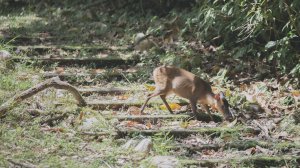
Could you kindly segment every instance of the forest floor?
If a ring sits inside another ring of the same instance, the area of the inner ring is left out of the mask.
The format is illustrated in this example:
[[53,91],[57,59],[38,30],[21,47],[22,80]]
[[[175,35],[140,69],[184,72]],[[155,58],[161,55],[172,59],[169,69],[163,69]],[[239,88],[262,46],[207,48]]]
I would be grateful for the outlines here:
[[[136,23],[124,27],[124,15],[116,14],[114,23],[91,21],[92,14],[88,12],[71,16],[73,11],[50,11],[45,14],[23,11],[0,16],[0,51],[9,51],[9,59],[0,59],[0,105],[15,95],[49,78],[58,76],[63,80],[75,86],[87,102],[87,107],[78,107],[76,100],[68,91],[51,88],[45,90],[17,104],[0,118],[0,167],[152,167],[162,166],[177,167],[296,167],[300,164],[300,116],[299,105],[300,95],[299,86],[288,83],[282,83],[275,78],[256,79],[254,74],[232,72],[218,59],[209,54],[203,54],[206,65],[194,72],[212,83],[214,92],[224,91],[237,120],[230,123],[222,120],[222,116],[214,112],[214,122],[205,114],[197,120],[191,116],[191,110],[186,100],[172,95],[167,98],[176,114],[170,115],[159,98],[153,98],[146,109],[146,115],[140,115],[139,108],[144,102],[147,94],[153,92],[154,85],[151,79],[151,71],[157,64],[146,56],[153,51],[143,52],[127,49],[133,41],[134,35],[140,32],[141,28],[135,28]],[[166,52],[170,55],[184,54],[184,46],[179,51],[171,49],[180,45],[176,43]],[[189,46],[198,45],[190,41],[183,41]]]

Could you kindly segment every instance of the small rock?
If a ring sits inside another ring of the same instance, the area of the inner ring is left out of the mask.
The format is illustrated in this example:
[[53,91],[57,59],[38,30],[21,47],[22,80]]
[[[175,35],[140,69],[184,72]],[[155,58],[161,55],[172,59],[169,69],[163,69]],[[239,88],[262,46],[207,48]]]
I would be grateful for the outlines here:
[[57,90],[56,92],[56,96],[57,98],[61,98],[64,97],[65,94],[63,93],[65,93],[64,90]]
[[134,40],[135,46],[135,50],[140,51],[147,51],[151,49],[151,48],[155,46],[154,42],[151,40],[147,38],[146,39],[142,39],[146,36],[145,35],[144,33],[137,33],[137,35],[136,35]]
[[39,75],[33,75],[31,78],[32,83],[34,84],[38,84],[40,82],[39,79],[40,79]]
[[270,150],[265,148],[259,147],[261,146],[256,145],[256,151],[267,155],[273,154],[274,153]]
[[94,118],[89,118],[85,119],[85,120],[82,125],[82,126],[79,127],[80,130],[90,130],[93,126],[95,123],[99,122],[98,119],[97,119],[93,117]]
[[148,154],[150,151],[152,147],[152,140],[150,138],[146,138],[146,139],[141,140],[138,145],[134,148],[134,151],[140,152],[146,154]]
[[153,157],[151,161],[151,165],[152,165],[158,168],[170,168],[179,167],[179,162],[175,157],[171,156],[156,156],[154,157]]
[[130,139],[130,140],[125,143],[125,144],[120,147],[124,149],[129,149],[131,147],[135,146],[138,142],[138,140],[132,139]]
[[123,158],[118,158],[117,160],[117,164],[120,165],[124,165],[125,164],[127,160]]
[[274,138],[279,139],[284,139],[290,135],[285,131],[283,131],[274,136]]
[[137,43],[143,38],[144,38],[145,34],[143,33],[137,33],[134,39],[134,42]]
[[8,51],[4,50],[0,50],[0,60],[5,60],[11,58],[11,55]]

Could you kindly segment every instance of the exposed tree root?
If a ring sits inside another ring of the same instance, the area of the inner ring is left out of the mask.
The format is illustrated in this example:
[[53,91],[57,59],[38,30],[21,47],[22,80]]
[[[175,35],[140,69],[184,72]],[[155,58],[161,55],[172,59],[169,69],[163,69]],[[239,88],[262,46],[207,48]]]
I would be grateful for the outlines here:
[[87,104],[85,100],[82,97],[76,88],[69,84],[60,80],[58,77],[55,77],[50,79],[43,81],[45,82],[40,83],[33,87],[21,93],[16,95],[0,106],[0,116],[2,116],[8,111],[15,107],[17,104],[30,97],[38,93],[39,92],[44,90],[50,87],[53,87],[57,89],[62,89],[70,91],[78,102],[78,105],[81,106],[86,106]]

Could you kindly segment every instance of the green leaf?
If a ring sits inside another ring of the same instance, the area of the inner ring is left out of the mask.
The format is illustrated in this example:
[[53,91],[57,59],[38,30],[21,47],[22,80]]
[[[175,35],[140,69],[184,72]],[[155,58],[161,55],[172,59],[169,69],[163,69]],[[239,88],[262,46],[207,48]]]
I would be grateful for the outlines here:
[[268,61],[269,61],[273,60],[274,56],[273,52],[272,55],[271,53],[268,57]]
[[231,8],[230,9],[228,12],[229,17],[231,14],[232,16],[233,11],[233,7]]
[[243,57],[244,55],[247,51],[247,47],[241,47],[243,48],[239,48],[234,54],[233,57],[236,59]]
[[300,63],[298,64],[291,70],[289,74],[295,74],[299,73],[300,75]]
[[276,41],[270,41],[265,45],[265,49],[269,49],[273,47],[277,44]]

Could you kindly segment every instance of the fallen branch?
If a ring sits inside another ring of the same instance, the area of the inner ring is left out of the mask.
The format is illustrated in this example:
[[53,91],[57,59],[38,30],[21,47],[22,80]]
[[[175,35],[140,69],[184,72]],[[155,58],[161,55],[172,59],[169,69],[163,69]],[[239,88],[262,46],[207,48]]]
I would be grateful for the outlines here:
[[81,135],[96,136],[104,136],[115,135],[113,136],[117,135],[115,132],[80,132],[77,134]]
[[232,163],[236,166],[237,163],[242,164],[250,164],[254,166],[255,167],[267,167],[276,166],[274,167],[282,166],[286,166],[287,162],[293,161],[293,162],[296,167],[300,161],[300,156],[286,155],[276,156],[261,155],[257,156],[245,156],[233,158],[219,159],[213,159],[193,160],[180,160],[181,165],[183,165],[187,167],[191,166],[208,167],[216,167],[221,163]]
[[39,109],[27,109],[27,112],[31,114],[31,115],[38,116],[42,114],[43,112],[44,114],[44,111]]
[[123,115],[109,116],[105,116],[106,119],[119,119],[117,120],[122,121],[127,120],[140,122],[149,121],[149,120],[155,122],[158,120],[163,120],[174,119],[172,120],[181,119],[186,119],[192,116],[188,115],[183,115],[185,114],[176,115],[170,114],[168,115]]
[[225,143],[206,144],[200,144],[195,146],[193,145],[181,145],[174,148],[181,148],[183,147],[188,149],[189,150],[193,151],[212,150],[218,150],[221,148],[224,150],[235,148],[234,149],[242,150],[246,150],[250,148],[260,146],[260,147],[272,149],[280,151],[284,151],[286,152],[290,150],[290,149],[299,148],[300,146],[300,145],[299,145],[295,143],[291,143],[279,141],[270,141],[252,140],[238,140],[230,142],[223,144]]
[[130,92],[141,92],[144,90],[137,90],[139,89],[134,90],[118,88],[110,88],[106,89],[98,88],[81,88],[77,90],[82,94],[82,95],[87,96],[92,94],[95,93],[103,95],[108,94],[115,95],[124,94]]
[[[242,152],[248,149],[253,148],[263,153],[261,154],[257,153],[256,155],[264,155],[270,157],[271,159],[275,156],[271,153],[281,151],[278,153],[290,154],[283,156],[292,156],[290,157],[296,156],[294,157],[299,156],[297,152],[293,153],[294,149],[298,149],[299,148],[299,144],[295,143],[289,143],[280,141],[274,141],[246,140],[238,140],[236,141],[230,142],[223,144],[225,143],[203,144],[195,144],[191,145],[187,144],[179,144],[170,148],[172,150],[176,150],[187,149],[190,154],[190,152],[195,153],[197,153],[209,150],[219,151],[232,150],[233,148],[238,150]],[[226,159],[226,158],[219,160],[215,160],[213,157],[212,159],[198,160],[199,161],[193,160],[195,161],[189,160],[185,160],[187,165],[190,163],[195,162],[192,165],[194,164],[200,166],[200,165],[206,167],[217,167],[212,165],[206,165],[208,164],[224,162],[230,163],[231,161],[235,162],[235,158]],[[264,160],[268,161],[270,159],[266,158],[262,158],[261,160],[254,158],[253,162],[256,164],[260,164],[261,165],[255,167],[262,167],[261,163],[264,163]],[[240,158],[239,162],[244,163],[242,162],[247,161],[247,160],[248,155],[246,158]],[[296,158],[295,157],[296,160],[297,158],[299,163],[300,161],[300,157]],[[272,161],[267,164],[272,164],[273,159]],[[255,157],[259,157],[261,156],[257,156]],[[259,161],[256,163],[254,162]],[[252,158],[252,156],[249,157]],[[284,159],[281,160],[284,161]],[[279,159],[274,159],[277,160]],[[188,162],[191,161],[193,162]]]
[[177,137],[186,137],[192,134],[213,134],[220,135],[221,133],[228,132],[226,133],[234,132],[238,132],[249,133],[257,135],[259,134],[261,130],[250,127],[234,128],[219,127],[216,127],[212,128],[208,128],[188,129],[166,129],[148,130],[128,129],[119,129],[117,132],[119,137],[123,137],[127,135],[131,135],[142,134],[150,136],[153,135],[160,133],[166,134]]
[[62,89],[70,91],[78,102],[78,105],[81,106],[86,106],[87,104],[85,100],[82,97],[76,88],[69,84],[60,80],[58,77],[54,77],[43,82],[19,94],[18,94],[7,101],[0,106],[0,116],[3,116],[6,112],[10,110],[19,103],[28,98],[38,93],[39,92],[44,90],[50,87],[53,87],[57,89]]
[[[196,119],[200,121],[204,121],[207,122],[211,121],[209,114],[202,112],[195,117],[193,113],[180,114],[176,114],[158,115],[123,115],[109,116],[105,116],[106,119],[117,119],[120,121],[122,121],[127,120],[140,122],[149,121],[157,122],[157,120],[166,120],[173,119],[171,120],[181,119],[185,119],[187,120],[192,119]],[[212,115],[214,122],[220,122],[222,121],[222,117],[218,115],[214,114],[212,114]]]
[[214,150],[216,151],[221,148],[224,147],[224,144],[200,144],[196,146],[188,145],[179,144],[181,145],[179,146],[180,145],[173,147],[176,149],[185,148],[189,150],[189,151],[193,151],[193,152],[197,151],[210,150]]
[[[130,107],[131,106],[135,106],[139,107],[143,105],[144,102],[142,101],[133,101],[123,100],[113,101],[109,100],[105,100],[103,101],[93,101],[87,102],[88,106],[90,106],[95,110],[99,110],[112,109],[117,110],[123,108],[121,109],[126,109]],[[160,101],[153,101],[148,104],[148,106],[154,107],[152,106],[158,106],[162,104],[162,102]],[[187,103],[183,103],[175,102],[181,106],[189,104]]]
[[[45,72],[43,75],[44,78],[49,78],[58,77],[62,79],[63,80],[68,80],[70,82],[74,81],[74,79],[78,79],[89,78],[93,79],[97,78],[114,79],[121,80],[123,78],[122,74],[118,72],[106,73],[76,73],[78,74],[72,73],[61,73],[61,74],[54,72]],[[134,72],[132,73],[126,72],[126,74],[134,74]]]
[[95,136],[112,135],[117,137],[115,138],[121,138],[128,135],[144,134],[145,135],[152,135],[160,133],[166,134],[170,136],[183,137],[190,136],[188,135],[195,134],[214,134],[219,135],[224,132],[242,132],[248,134],[255,134],[255,135],[259,134],[261,130],[250,127],[233,128],[219,127],[216,127],[212,128],[208,128],[188,129],[172,129],[148,130],[128,129],[119,129],[119,128],[112,132],[80,132],[77,134],[84,135]]
[[64,113],[64,114],[51,118],[40,122],[41,125],[45,124],[52,125],[53,125],[53,122],[57,120],[61,120],[67,117],[68,117],[67,113]]
[[[88,65],[93,64],[93,66],[100,67],[115,67],[118,65],[134,65],[139,62],[137,59],[126,59],[118,58],[114,59],[104,58],[12,58],[12,61],[17,62],[37,62],[42,65],[46,65],[57,64],[60,66],[67,65],[72,65],[76,64],[81,65]],[[89,55],[92,56],[94,55]]]

